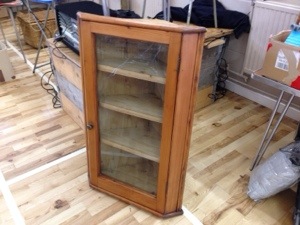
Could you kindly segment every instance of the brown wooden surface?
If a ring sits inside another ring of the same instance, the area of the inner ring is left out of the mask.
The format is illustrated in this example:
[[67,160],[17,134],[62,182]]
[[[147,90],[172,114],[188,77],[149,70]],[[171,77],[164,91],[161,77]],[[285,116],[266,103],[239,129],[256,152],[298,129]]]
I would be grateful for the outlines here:
[[[270,115],[270,110],[229,91],[226,96],[205,108],[195,111],[192,137],[183,200],[183,205],[200,221],[205,225],[284,225],[293,225],[292,216],[295,198],[295,192],[290,189],[281,192],[270,198],[255,202],[246,196],[247,187],[250,174],[249,167],[259,145],[268,120]],[[127,204],[101,192],[91,189],[88,183],[86,153],[81,154],[16,182],[7,184],[18,209],[27,224],[154,224],[193,224],[183,215],[168,219],[161,219],[139,208]],[[21,79],[4,84],[0,84],[1,126],[0,132],[1,138],[1,143],[0,147],[2,155],[11,152],[10,158],[1,157],[1,171],[5,176],[5,181],[10,182],[12,177],[17,177],[27,171],[12,172],[11,163],[18,158],[12,148],[13,140],[18,140],[20,146],[28,146],[33,155],[40,150],[34,147],[39,145],[40,139],[24,139],[22,135],[31,130],[38,131],[35,118],[46,117],[44,124],[53,125],[62,120],[70,126],[78,126],[67,116],[54,119],[49,112],[53,111],[52,106],[45,101],[48,109],[28,111],[27,116],[31,115],[31,121],[25,115],[19,116],[14,107],[20,103],[19,97],[28,91],[26,87],[39,89],[39,79],[33,82],[31,71],[19,56],[9,50],[9,55],[15,70],[17,79]],[[293,140],[297,122],[290,119],[284,118],[265,155],[266,159],[273,153]],[[1,222],[6,225],[15,224],[13,219],[17,214],[11,214],[8,207],[12,202],[7,203],[4,199],[5,193],[0,194],[0,214]],[[11,43],[18,48],[13,30],[8,19],[0,20]],[[26,55],[33,62],[36,51],[25,45]],[[32,101],[25,103],[33,109],[36,105],[33,100],[42,98],[38,93],[31,96]],[[44,161],[39,164],[28,162],[28,167],[35,168],[45,164],[50,161]],[[74,135],[74,130],[69,130],[60,136]],[[52,144],[57,148],[65,148],[56,142]],[[11,171],[10,175],[4,171],[3,165]],[[19,126],[26,123],[30,124],[27,128]],[[76,147],[72,147],[71,151],[76,151]],[[59,159],[62,154],[55,154]],[[47,54],[41,58],[48,58]]]
[[205,34],[205,42],[209,41],[209,39],[214,38],[219,38],[232,34],[233,30],[232,29],[218,28],[207,28],[206,27],[207,31]]
[[[219,28],[214,28],[208,27],[210,28],[206,28],[206,29],[205,37],[204,46],[208,46],[211,43],[215,41],[217,41],[221,40],[219,39],[232,34],[233,33],[233,29]],[[176,24],[184,25],[185,23],[177,21],[172,22]],[[194,27],[197,25],[191,24],[188,26]]]

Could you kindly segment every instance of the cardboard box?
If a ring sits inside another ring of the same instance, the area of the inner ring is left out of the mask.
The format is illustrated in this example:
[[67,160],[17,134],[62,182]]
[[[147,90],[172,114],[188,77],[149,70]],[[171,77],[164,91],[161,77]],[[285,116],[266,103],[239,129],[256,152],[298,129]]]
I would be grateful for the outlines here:
[[10,59],[7,52],[6,46],[4,43],[0,42],[0,82],[8,81],[11,80],[15,79],[15,76],[12,65],[10,61]]
[[262,69],[259,72],[259,74],[293,87],[300,90],[300,67],[299,63],[300,55],[300,47],[294,46],[284,43],[284,42],[290,33],[290,31],[282,31],[275,36],[270,37],[268,47]]

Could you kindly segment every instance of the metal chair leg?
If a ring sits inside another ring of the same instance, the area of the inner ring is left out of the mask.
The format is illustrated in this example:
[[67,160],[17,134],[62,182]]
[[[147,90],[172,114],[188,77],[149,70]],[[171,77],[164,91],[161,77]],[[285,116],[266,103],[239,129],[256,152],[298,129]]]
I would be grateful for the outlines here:
[[187,25],[191,24],[190,23],[192,8],[193,0],[190,0],[189,3],[188,12],[187,21]]
[[[46,33],[45,32],[41,32],[41,35],[39,41],[38,48],[36,56],[34,65],[33,72],[33,74],[38,67],[37,65],[39,56],[41,50],[43,38],[47,39]],[[46,27],[48,19],[51,6],[50,4],[47,6],[46,15],[44,22],[41,27],[42,30],[44,31]],[[48,64],[50,63],[45,63],[47,64],[43,64],[42,66]]]
[[108,4],[107,0],[102,0],[103,14],[105,16],[110,16],[110,13]]
[[22,44],[20,38],[19,32],[16,26],[14,17],[12,9],[9,7],[7,7],[7,11],[9,15],[14,28],[14,30],[16,34],[20,49],[24,59],[24,60],[26,64],[26,59],[23,49]]
[[3,37],[5,45],[8,47],[7,40],[4,32],[1,24],[0,23],[0,27],[1,33]]
[[170,4],[169,0],[163,0],[163,10],[164,20],[169,21],[170,21],[171,16],[170,15]]

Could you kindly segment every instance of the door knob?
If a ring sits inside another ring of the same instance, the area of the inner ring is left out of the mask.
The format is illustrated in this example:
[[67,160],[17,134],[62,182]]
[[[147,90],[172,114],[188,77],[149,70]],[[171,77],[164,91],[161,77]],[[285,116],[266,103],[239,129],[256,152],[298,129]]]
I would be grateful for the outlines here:
[[88,130],[89,130],[93,129],[93,125],[94,124],[88,123],[86,126]]

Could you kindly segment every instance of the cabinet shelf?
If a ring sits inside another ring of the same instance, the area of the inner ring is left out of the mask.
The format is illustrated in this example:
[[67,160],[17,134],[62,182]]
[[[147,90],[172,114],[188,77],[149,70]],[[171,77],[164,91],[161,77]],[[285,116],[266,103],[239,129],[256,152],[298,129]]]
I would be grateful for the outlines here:
[[161,63],[158,62],[154,63],[145,63],[135,60],[124,60],[113,58],[110,59],[106,58],[102,60],[101,59],[101,63],[98,66],[98,70],[112,74],[116,74],[124,76],[148,81],[156,83],[165,84],[166,81],[165,76],[166,66]]
[[117,180],[141,189],[146,191],[152,194],[156,193],[156,187],[157,189],[156,181],[157,177],[152,175],[157,173],[158,167],[158,163],[153,161],[148,160],[124,151],[111,147],[107,145],[102,145],[101,163],[102,168],[101,173]]
[[[156,193],[156,187],[155,183],[156,181],[156,177],[147,176],[148,183],[146,184],[143,183],[143,180],[145,176],[145,174],[140,174],[136,175],[136,170],[133,170],[133,168],[128,166],[129,167],[123,167],[122,169],[113,171],[108,170],[104,170],[103,173],[108,176],[120,180],[120,181],[134,186],[151,193]],[[129,176],[128,178],[128,174],[131,174],[130,178]],[[140,178],[143,177],[143,179]]]
[[108,109],[122,113],[134,116],[155,122],[162,123],[162,101],[154,95],[150,94],[145,94],[141,95],[116,95],[106,96],[101,99],[100,104],[102,107]]
[[158,133],[153,130],[147,130],[143,127],[139,128],[133,127],[135,128],[131,128],[107,130],[101,132],[101,139],[103,143],[112,147],[125,151],[152,161],[159,162],[160,137]]

